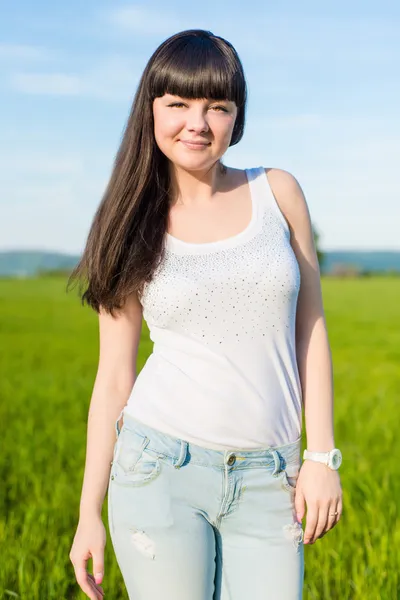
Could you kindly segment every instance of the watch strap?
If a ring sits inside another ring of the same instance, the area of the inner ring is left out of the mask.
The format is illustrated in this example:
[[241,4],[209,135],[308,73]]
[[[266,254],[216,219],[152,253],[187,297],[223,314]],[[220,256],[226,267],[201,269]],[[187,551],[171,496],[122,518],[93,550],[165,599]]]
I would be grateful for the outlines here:
[[303,459],[309,459],[314,460],[319,462],[323,462],[326,464],[328,463],[330,452],[316,452],[312,451],[304,450],[303,457]]

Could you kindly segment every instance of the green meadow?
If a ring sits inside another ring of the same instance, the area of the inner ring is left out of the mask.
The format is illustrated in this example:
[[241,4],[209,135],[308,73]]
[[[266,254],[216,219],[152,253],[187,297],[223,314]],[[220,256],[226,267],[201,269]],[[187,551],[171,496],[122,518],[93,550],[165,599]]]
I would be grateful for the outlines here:
[[[1,442],[0,467],[0,599],[69,600],[84,598],[75,581],[73,568],[68,556],[76,528],[85,454],[87,413],[98,360],[98,338],[97,315],[87,307],[82,308],[75,292],[65,293],[65,279],[49,278],[0,281],[0,390]],[[340,525],[313,545],[305,547],[306,570],[304,599],[309,600],[394,600],[400,598],[400,434],[400,278],[375,277],[354,279],[323,279],[323,295],[334,365],[335,391],[335,437],[344,457],[341,473],[344,498],[344,511]],[[122,600],[128,598],[107,536],[104,585],[105,598]],[[144,323],[137,370],[142,367],[152,347]],[[102,512],[108,533],[106,501]]]

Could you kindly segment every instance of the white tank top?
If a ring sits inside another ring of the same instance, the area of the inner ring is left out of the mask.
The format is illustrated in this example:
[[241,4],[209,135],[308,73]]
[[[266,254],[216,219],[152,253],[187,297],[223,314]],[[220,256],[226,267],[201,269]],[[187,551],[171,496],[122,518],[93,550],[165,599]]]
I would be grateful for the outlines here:
[[123,412],[158,430],[201,446],[216,449],[238,448],[247,449],[285,444],[297,440],[301,433],[301,387],[296,359],[295,336],[295,323],[300,277],[298,264],[290,243],[289,227],[272,193],[264,168],[246,169],[252,200],[252,218],[246,229],[238,234],[220,241],[199,244],[184,242],[167,233],[165,237],[166,253],[152,280],[145,285],[141,300],[144,318],[149,328],[153,350],[137,377]]

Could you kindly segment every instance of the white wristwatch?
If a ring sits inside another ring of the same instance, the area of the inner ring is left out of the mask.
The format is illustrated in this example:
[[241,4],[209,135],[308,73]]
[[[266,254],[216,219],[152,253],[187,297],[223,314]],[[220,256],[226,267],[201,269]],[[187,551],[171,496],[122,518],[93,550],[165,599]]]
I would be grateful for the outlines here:
[[316,452],[304,450],[303,457],[304,460],[308,459],[313,461],[320,462],[328,466],[331,470],[338,470],[342,462],[342,455],[340,449],[335,448],[329,452]]

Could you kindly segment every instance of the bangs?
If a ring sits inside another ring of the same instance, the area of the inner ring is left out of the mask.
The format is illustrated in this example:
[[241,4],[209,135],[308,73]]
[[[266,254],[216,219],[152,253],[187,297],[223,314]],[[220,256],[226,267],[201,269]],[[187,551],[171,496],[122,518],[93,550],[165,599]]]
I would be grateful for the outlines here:
[[149,85],[149,91],[152,100],[167,93],[190,99],[196,99],[211,98],[217,100],[226,100],[235,102],[238,107],[244,106],[246,99],[246,86],[242,66],[236,55],[225,47],[220,47],[217,38],[191,36],[190,38],[184,38],[176,39],[156,57],[157,67],[152,70]]

